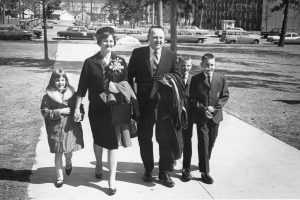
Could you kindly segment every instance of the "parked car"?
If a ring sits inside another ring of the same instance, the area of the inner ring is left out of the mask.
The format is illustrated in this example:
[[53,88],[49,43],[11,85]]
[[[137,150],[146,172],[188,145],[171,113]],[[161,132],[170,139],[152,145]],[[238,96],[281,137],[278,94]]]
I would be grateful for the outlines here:
[[[227,27],[226,30],[233,30],[244,31],[244,29],[239,27]],[[219,37],[221,37],[222,33],[224,30],[216,30],[215,32],[215,36],[216,35]]]
[[148,40],[147,34],[148,36],[148,34],[138,30],[132,29],[126,29],[125,32],[126,34],[131,36],[137,39],[141,42],[147,42]]
[[56,36],[63,37],[68,40],[68,39],[75,38],[79,38],[92,39],[96,40],[96,33],[95,31],[91,31],[86,28],[87,27],[81,26],[70,26],[72,27],[68,27],[65,31],[58,31]]
[[27,30],[23,30],[19,29],[16,25],[10,24],[0,24],[0,39],[14,39],[29,40],[36,36],[34,34],[32,31]]
[[[207,39],[208,38],[204,36],[196,35],[192,34],[189,30],[177,30],[177,43],[204,43]],[[171,38],[170,39],[170,34],[166,34],[165,36],[165,40],[166,42],[170,42]]]
[[[53,23],[49,22],[46,22],[46,29],[53,29]],[[42,28],[44,28],[44,23],[42,23]]]
[[[270,31],[263,31],[261,32],[261,36],[264,38],[268,38],[268,36],[279,36],[281,32],[281,28],[274,28]],[[294,32],[294,30],[292,29],[287,29],[287,32]]]
[[209,31],[205,29],[199,29],[198,27],[194,26],[185,26],[181,28],[176,29],[179,30],[181,30],[182,29],[190,31],[193,35],[204,35],[208,34]]
[[34,29],[31,27],[27,25],[23,24],[19,24],[17,25],[16,25],[19,29],[26,30],[33,32],[35,34],[36,38],[40,38],[42,34],[42,31],[40,30]]
[[260,35],[251,34],[246,31],[238,30],[227,30],[223,32],[220,40],[221,42],[230,43],[247,44],[259,44],[260,42]]
[[[285,44],[289,44],[298,43],[300,39],[300,35],[298,33],[294,32],[287,32],[285,36]],[[267,41],[277,43],[279,42],[280,36],[268,36],[268,37]]]

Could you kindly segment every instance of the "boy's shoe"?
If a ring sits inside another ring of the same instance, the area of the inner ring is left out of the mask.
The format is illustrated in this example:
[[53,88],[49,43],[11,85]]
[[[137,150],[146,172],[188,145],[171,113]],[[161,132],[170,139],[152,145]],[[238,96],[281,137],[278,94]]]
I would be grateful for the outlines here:
[[102,174],[95,174],[95,178],[101,180],[102,180],[103,176]]
[[152,182],[153,180],[152,173],[153,172],[149,171],[146,170],[143,177],[143,181],[146,182]]
[[201,181],[207,184],[212,184],[214,181],[212,177],[207,173],[201,173]]
[[160,182],[167,187],[174,187],[175,183],[174,182],[170,177],[169,174],[159,174],[159,175],[158,177]]
[[67,174],[68,176],[71,174],[72,168],[72,164],[68,165],[65,167],[66,176]]
[[63,186],[63,180],[56,180],[56,182],[54,184],[56,188],[59,188]]
[[182,181],[187,182],[191,180],[190,169],[185,168],[185,169],[182,170]]

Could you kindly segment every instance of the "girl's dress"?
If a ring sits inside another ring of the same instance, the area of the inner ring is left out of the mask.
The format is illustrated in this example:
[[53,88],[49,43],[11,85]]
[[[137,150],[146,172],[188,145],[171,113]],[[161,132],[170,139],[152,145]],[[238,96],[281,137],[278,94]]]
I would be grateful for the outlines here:
[[[76,96],[74,88],[70,86],[71,87],[66,88],[65,92],[61,95],[57,90],[53,89],[47,89],[46,93],[43,98],[41,105],[41,112],[44,117],[50,150],[51,153],[66,153],[76,151],[84,148],[83,135],[82,127],[80,122],[75,122],[73,117],[75,106],[76,100]],[[64,107],[68,107],[71,109],[71,113],[68,115],[63,115],[59,114],[59,109],[66,108]]]

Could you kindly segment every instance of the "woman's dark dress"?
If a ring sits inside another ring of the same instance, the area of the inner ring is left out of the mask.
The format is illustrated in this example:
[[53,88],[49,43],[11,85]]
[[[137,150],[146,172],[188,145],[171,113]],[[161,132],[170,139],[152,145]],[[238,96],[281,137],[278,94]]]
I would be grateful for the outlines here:
[[[81,73],[79,81],[77,95],[81,97],[85,96],[88,90],[89,110],[88,114],[91,128],[93,136],[94,142],[96,144],[107,149],[117,149],[119,145],[116,133],[114,127],[111,123],[111,115],[110,106],[106,105],[101,99],[99,95],[100,94],[105,91],[104,84],[104,72],[101,63],[102,57],[99,51],[98,53],[91,57],[85,60]],[[123,76],[123,80],[127,80],[127,65],[124,59],[112,53],[110,58],[115,61],[117,58],[121,61],[121,65],[125,67],[122,71]]]

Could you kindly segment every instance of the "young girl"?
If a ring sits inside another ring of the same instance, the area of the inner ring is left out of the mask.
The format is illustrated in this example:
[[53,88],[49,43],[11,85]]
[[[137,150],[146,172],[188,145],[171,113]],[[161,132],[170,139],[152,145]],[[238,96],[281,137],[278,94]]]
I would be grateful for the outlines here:
[[82,127],[80,122],[75,122],[73,116],[76,100],[76,96],[74,88],[69,84],[68,79],[65,72],[61,69],[55,69],[52,74],[48,85],[46,89],[46,93],[43,97],[41,105],[41,111],[43,116],[45,120],[46,129],[48,137],[48,143],[50,148],[50,152],[55,154],[55,164],[57,176],[57,180],[54,182],[55,186],[59,188],[63,185],[63,167],[62,156],[64,153],[66,159],[65,164],[66,164],[65,169],[66,174],[70,175],[72,168],[72,152],[82,149],[84,147],[83,138],[83,134]]

